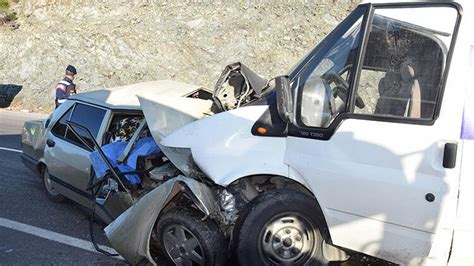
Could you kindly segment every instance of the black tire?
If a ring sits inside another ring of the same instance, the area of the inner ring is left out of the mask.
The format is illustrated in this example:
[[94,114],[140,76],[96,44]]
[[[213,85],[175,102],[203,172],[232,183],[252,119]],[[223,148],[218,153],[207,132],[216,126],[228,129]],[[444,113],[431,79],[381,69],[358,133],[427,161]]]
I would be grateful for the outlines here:
[[41,170],[41,176],[46,195],[51,201],[60,203],[64,201],[65,197],[54,190],[54,184],[52,184],[50,179],[48,170],[46,166],[44,166]]
[[287,189],[281,189],[264,193],[250,202],[240,216],[234,228],[233,241],[234,256],[237,258],[239,265],[314,265],[327,265],[328,261],[324,257],[322,251],[323,241],[327,241],[327,234],[324,220],[320,213],[320,208],[315,199],[298,191]]
[[[178,265],[225,265],[227,258],[227,242],[222,231],[214,221],[208,218],[202,221],[204,215],[197,210],[185,208],[175,208],[162,215],[159,220],[156,226],[157,237],[159,244],[160,253],[165,254],[171,263]],[[184,240],[180,239],[180,234]],[[192,264],[184,263],[186,261]]]

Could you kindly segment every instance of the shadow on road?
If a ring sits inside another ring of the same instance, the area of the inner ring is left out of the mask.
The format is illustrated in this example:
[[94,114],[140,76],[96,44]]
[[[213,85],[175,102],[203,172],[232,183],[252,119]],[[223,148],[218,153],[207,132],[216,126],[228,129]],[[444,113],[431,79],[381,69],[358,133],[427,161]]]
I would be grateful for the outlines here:
[[11,84],[0,84],[0,108],[4,108],[9,107],[11,103],[18,93],[21,91],[22,87],[21,85]]

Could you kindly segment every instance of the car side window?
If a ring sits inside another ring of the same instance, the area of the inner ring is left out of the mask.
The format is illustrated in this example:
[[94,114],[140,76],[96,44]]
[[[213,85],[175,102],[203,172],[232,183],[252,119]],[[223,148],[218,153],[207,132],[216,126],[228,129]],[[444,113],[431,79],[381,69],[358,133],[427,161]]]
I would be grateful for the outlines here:
[[[89,129],[92,134],[95,139],[98,134],[104,117],[106,113],[106,110],[95,107],[88,105],[77,103],[71,116],[70,121],[85,127]],[[88,149],[72,131],[68,130],[66,133],[66,140],[71,142],[81,147]],[[85,131],[75,127],[76,132],[83,138],[90,147],[93,147],[93,143],[89,135]]]
[[[434,118],[435,109],[442,84],[449,49],[457,18],[456,8],[447,6],[429,7],[384,8],[376,9],[374,13],[361,72],[357,93],[365,103],[364,108],[354,108],[355,113],[389,117],[400,117],[430,120]],[[424,19],[426,18],[443,18],[441,19]]]
[[56,137],[64,138],[67,130],[67,127],[66,122],[70,119],[73,108],[72,106],[56,123],[53,127],[51,131]]

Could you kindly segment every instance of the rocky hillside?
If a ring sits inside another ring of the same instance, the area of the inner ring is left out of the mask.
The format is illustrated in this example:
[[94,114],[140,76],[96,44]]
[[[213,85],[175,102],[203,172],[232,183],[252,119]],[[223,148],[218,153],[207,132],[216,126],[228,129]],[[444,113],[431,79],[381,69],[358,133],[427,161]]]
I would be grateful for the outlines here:
[[159,79],[173,79],[212,88],[225,65],[239,60],[266,78],[284,73],[355,7],[358,1],[351,0],[291,1],[238,1],[160,1],[144,0],[126,1],[112,0],[108,1],[88,0],[79,1],[67,0],[21,0],[11,7],[17,14],[17,20],[0,26],[0,100],[15,96],[12,102],[1,106],[16,109],[45,112],[52,110],[55,84],[62,76],[65,66],[69,64],[75,65],[79,73],[77,81],[82,91]]

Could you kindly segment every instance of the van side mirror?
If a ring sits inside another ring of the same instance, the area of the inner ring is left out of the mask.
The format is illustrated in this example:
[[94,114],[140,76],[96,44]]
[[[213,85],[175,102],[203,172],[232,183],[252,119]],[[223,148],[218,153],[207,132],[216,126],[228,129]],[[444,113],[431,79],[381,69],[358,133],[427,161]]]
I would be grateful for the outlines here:
[[280,118],[286,123],[290,123],[291,121],[293,107],[293,103],[290,90],[290,82],[288,76],[279,76],[275,78],[275,88],[277,100],[277,107]]

